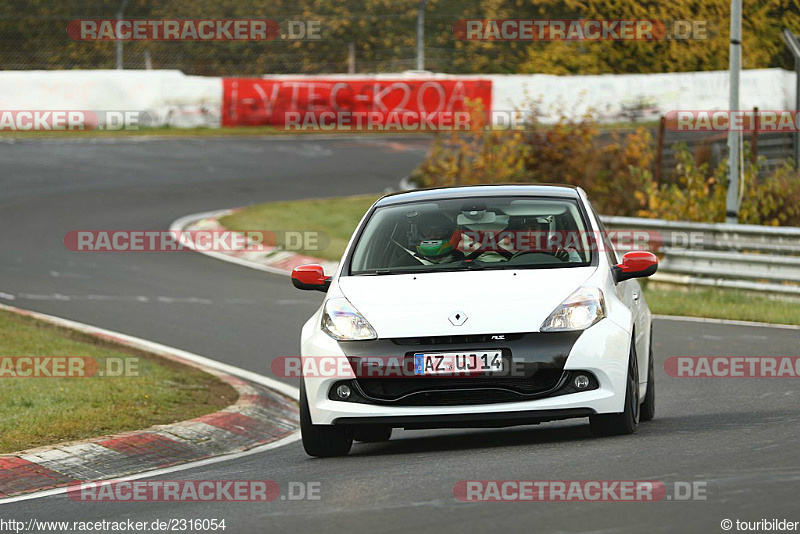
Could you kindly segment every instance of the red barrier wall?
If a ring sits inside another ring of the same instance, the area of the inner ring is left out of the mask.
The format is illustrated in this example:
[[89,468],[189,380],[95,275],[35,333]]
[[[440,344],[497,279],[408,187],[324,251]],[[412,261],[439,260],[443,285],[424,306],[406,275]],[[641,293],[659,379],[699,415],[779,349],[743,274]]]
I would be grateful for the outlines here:
[[284,123],[284,114],[289,111],[318,114],[325,112],[379,112],[384,119],[390,113],[408,113],[412,114],[465,111],[465,99],[482,101],[487,113],[491,108],[492,82],[488,80],[424,79],[404,80],[332,79],[285,79],[275,80],[256,78],[223,78],[222,126],[271,125],[281,127]]

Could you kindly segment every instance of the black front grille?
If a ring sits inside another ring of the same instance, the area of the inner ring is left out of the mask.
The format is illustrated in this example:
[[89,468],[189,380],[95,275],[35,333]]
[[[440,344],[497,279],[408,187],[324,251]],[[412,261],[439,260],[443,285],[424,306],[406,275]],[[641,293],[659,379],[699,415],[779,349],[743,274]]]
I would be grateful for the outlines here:
[[418,405],[463,404],[518,401],[527,400],[536,395],[546,393],[556,388],[559,384],[563,373],[561,369],[541,369],[527,377],[501,377],[487,376],[468,378],[444,377],[365,378],[357,378],[357,384],[364,396],[372,400],[388,402],[394,405]]
[[450,405],[524,401],[560,394],[569,373],[563,373],[569,353],[582,332],[529,332],[525,333],[488,333],[461,335],[425,336],[380,339],[371,341],[339,342],[339,346],[352,362],[374,358],[389,358],[411,360],[407,368],[413,373],[413,359],[416,352],[447,352],[500,351],[508,364],[502,373],[486,373],[481,376],[426,376],[380,377],[355,373],[361,377],[354,380],[354,394],[350,401],[386,405]]
[[415,394],[396,403],[405,406],[444,406],[457,405],[486,404],[508,402],[516,402],[524,399],[518,394],[503,390],[456,390],[454,391],[440,391]]

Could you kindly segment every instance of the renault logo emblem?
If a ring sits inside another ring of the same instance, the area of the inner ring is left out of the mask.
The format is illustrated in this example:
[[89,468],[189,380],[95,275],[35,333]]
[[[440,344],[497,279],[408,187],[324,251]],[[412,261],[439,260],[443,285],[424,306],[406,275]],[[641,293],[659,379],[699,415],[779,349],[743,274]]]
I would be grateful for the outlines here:
[[468,318],[466,314],[462,312],[458,311],[450,315],[448,319],[454,326],[461,326],[466,322]]

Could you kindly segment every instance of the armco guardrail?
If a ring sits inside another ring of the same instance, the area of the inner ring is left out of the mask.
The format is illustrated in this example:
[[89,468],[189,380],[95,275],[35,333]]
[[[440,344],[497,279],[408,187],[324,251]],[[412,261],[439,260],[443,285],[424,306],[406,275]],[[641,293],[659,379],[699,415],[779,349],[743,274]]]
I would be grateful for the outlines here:
[[620,252],[645,245],[662,256],[658,273],[654,277],[654,281],[692,285],[717,286],[761,291],[779,294],[800,295],[800,227],[775,227],[670,221],[655,219],[605,216],[601,219],[609,232],[631,231],[617,246]]

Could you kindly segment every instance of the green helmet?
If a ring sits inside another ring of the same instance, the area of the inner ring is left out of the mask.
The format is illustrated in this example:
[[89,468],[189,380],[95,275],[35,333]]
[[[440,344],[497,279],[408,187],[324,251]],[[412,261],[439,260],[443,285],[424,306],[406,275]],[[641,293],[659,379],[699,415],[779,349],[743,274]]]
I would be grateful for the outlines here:
[[451,241],[455,228],[455,224],[448,217],[441,213],[437,212],[430,212],[421,215],[418,224],[419,232],[421,240],[416,248],[419,255],[429,258],[435,258],[443,256],[453,251],[453,245]]
[[452,243],[448,240],[423,240],[417,247],[417,252],[422,256],[430,258],[434,258],[442,256],[452,252],[453,248]]

